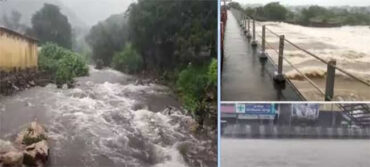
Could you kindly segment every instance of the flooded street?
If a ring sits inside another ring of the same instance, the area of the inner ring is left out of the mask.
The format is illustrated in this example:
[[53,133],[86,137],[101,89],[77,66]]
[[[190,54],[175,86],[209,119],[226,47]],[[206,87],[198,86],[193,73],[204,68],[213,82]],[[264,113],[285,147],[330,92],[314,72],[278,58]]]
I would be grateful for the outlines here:
[[[90,68],[90,76],[78,78],[77,86],[72,89],[58,89],[52,83],[45,87],[37,87],[23,91],[9,97],[0,97],[0,139],[13,141],[17,133],[27,124],[36,119],[47,127],[51,149],[49,166],[125,166],[129,167],[140,166],[217,166],[216,138],[203,137],[199,139],[194,136],[190,129],[194,124],[194,120],[189,116],[185,114],[175,95],[165,86],[154,84],[138,84],[136,78],[110,69],[98,70]],[[182,158],[185,153],[187,158]]]
[[[337,66],[364,80],[369,81],[370,75],[370,48],[367,46],[370,41],[370,36],[364,34],[370,34],[370,28],[367,26],[347,26],[328,28],[307,27],[279,22],[257,22],[256,29],[257,34],[261,34],[263,23],[267,28],[280,35],[285,35],[285,38],[308,51],[327,61],[334,58],[337,62]],[[305,74],[310,77],[323,89],[325,88],[325,79],[327,65],[319,61],[307,54],[297,49],[291,45],[285,42],[284,56],[301,71]],[[370,99],[370,90],[368,86],[361,83],[350,78],[337,70],[337,75],[335,83],[335,91],[334,95],[336,100],[366,100]],[[309,100],[323,100],[322,95],[301,76],[298,72],[291,68],[289,64],[285,63],[284,72],[288,78],[290,78],[304,96]],[[273,50],[278,50],[278,43],[279,39],[270,32],[266,31],[267,51],[277,65],[277,53]],[[261,40],[260,36],[256,36],[259,43]]]
[[326,139],[322,140],[318,139],[261,139],[235,139],[221,138],[221,166],[244,167],[316,167],[320,166],[327,167],[347,167],[351,166],[362,167],[367,167],[370,162],[369,158],[370,156],[370,142],[367,140],[332,140]]

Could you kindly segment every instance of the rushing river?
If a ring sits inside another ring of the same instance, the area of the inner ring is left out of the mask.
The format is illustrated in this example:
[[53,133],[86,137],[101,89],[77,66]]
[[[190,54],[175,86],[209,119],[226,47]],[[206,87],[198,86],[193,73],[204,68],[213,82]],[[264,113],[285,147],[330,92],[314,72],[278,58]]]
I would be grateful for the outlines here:
[[[265,25],[271,30],[280,35],[285,35],[285,38],[291,41],[297,45],[325,60],[336,59],[337,65],[354,75],[366,81],[370,82],[370,26],[348,26],[329,28],[323,28],[307,27],[279,22],[259,22],[255,24],[257,34],[261,34],[261,26]],[[301,71],[313,79],[315,83],[319,85],[325,91],[325,78],[327,65],[317,60],[311,56],[297,49],[291,45],[285,42],[284,56]],[[337,70],[337,75],[335,83],[335,96],[336,100],[370,100],[370,87],[363,84],[350,78]],[[285,62],[284,72],[293,82],[307,99],[312,100],[323,100],[323,96],[312,86],[306,81],[304,81],[302,76]],[[275,64],[277,61],[277,53],[273,50],[278,50],[278,38],[268,31],[266,31],[267,50],[268,54],[273,57]],[[259,35],[256,40],[261,41]]]
[[[13,141],[18,132],[34,119],[46,125],[49,132],[51,149],[50,166],[162,166],[166,167],[179,166],[217,166],[217,145],[215,141],[216,137],[195,137],[190,129],[194,124],[194,120],[189,116],[185,114],[176,98],[167,87],[157,84],[141,83],[134,77],[110,69],[98,70],[91,68],[89,77],[78,78],[76,89],[57,89],[55,85],[50,84],[45,87],[37,87],[23,91],[8,97],[0,97],[0,139]],[[187,155],[185,159],[183,154]]]
[[370,140],[332,140],[326,139],[322,140],[318,139],[243,139],[235,139],[221,138],[221,166],[230,167],[368,167],[370,164]]

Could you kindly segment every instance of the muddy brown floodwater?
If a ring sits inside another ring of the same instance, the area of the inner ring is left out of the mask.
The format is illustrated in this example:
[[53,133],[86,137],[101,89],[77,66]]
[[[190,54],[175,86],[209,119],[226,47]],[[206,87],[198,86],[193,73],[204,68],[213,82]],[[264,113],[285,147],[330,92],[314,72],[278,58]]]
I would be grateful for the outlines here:
[[[347,26],[327,28],[307,27],[280,22],[256,22],[256,33],[261,35],[262,25],[266,25],[267,28],[280,35],[285,35],[285,38],[308,51],[327,61],[331,59],[335,59],[338,66],[363,80],[370,82],[370,49],[369,45],[370,41],[370,30],[368,26]],[[305,74],[313,78],[315,83],[325,90],[325,84],[327,65],[317,60],[311,56],[299,50],[286,42],[285,44],[284,56],[301,71]],[[337,76],[335,82],[335,100],[357,101],[370,100],[370,87],[351,78],[337,70]],[[302,76],[287,63],[284,62],[284,72],[292,81],[302,94],[309,100],[324,100],[323,95],[306,81],[302,80]],[[267,51],[270,56],[274,59],[275,65],[277,62],[278,54],[273,50],[278,50],[278,45],[279,39],[268,31],[266,31]],[[259,35],[257,40],[261,41]]]

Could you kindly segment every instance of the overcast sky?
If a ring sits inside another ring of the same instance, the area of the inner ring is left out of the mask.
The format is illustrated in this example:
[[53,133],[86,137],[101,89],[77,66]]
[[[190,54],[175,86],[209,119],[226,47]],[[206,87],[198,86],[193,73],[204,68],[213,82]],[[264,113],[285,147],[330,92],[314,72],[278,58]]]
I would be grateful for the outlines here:
[[62,3],[67,7],[74,11],[77,16],[82,20],[89,25],[91,25],[95,24],[99,21],[105,20],[107,18],[111,15],[120,13],[124,12],[131,3],[137,1],[135,0],[58,0]]
[[271,2],[277,2],[277,1],[284,5],[295,5],[293,6],[300,5],[311,5],[330,6],[342,6],[346,5],[353,6],[370,6],[370,0],[232,0],[243,4],[265,4]]

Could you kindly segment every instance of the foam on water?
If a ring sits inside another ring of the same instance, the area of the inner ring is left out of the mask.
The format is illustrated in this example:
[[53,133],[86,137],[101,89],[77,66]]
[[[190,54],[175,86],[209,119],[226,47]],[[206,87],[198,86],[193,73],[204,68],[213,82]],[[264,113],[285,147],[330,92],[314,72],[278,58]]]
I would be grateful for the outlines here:
[[[370,49],[369,45],[370,41],[370,28],[367,26],[347,26],[328,28],[323,28],[307,27],[280,22],[257,22],[256,30],[257,34],[261,34],[262,28],[261,29],[262,24],[266,25],[271,30],[280,35],[285,35],[285,38],[310,52],[327,61],[334,59],[337,61],[337,66],[366,81],[370,81]],[[325,64],[317,60],[311,56],[295,48],[291,45],[285,42],[284,56],[293,64],[310,77],[325,79],[325,76],[327,68]],[[278,50],[278,43],[279,39],[268,31],[266,31],[266,41],[270,43],[267,46],[267,52],[273,59],[276,65],[278,57],[278,54],[273,50]],[[286,62],[284,65],[284,71],[287,72],[287,76],[292,79],[302,80],[302,76],[297,71],[292,69]],[[353,89],[353,84],[338,84],[342,90],[349,89],[347,90]],[[347,81],[350,77],[337,71],[337,75],[339,75]],[[361,83],[353,80],[354,85],[360,84],[359,89],[354,91],[363,91]],[[358,93],[361,99],[370,99],[370,97],[361,95]],[[307,87],[300,85],[296,85],[301,90],[308,88]],[[338,79],[337,82],[343,82],[343,80]],[[308,99],[312,99],[311,97],[307,97]],[[352,85],[349,87],[346,85]]]
[[138,85],[131,83],[125,85],[118,83],[105,82],[100,84],[87,81],[84,89],[78,88],[67,90],[63,90],[63,93],[57,93],[58,104],[47,109],[53,114],[53,123],[50,128],[51,137],[56,141],[55,150],[56,153],[63,151],[70,140],[74,140],[85,139],[84,143],[89,150],[86,154],[86,161],[90,164],[100,164],[95,160],[87,157],[98,157],[103,155],[116,165],[123,164],[130,166],[186,166],[182,157],[176,147],[177,144],[187,141],[197,143],[196,139],[190,135],[186,126],[180,126],[181,124],[191,122],[191,117],[183,115],[180,110],[173,108],[159,112],[149,111],[147,107],[136,109],[135,107],[139,102],[133,97],[143,93],[150,94],[163,93],[167,88],[156,84]]
[[[6,99],[0,103],[0,110],[3,115],[10,113],[12,108],[21,113],[25,111],[42,106],[47,118],[46,125],[49,131],[51,147],[51,166],[134,166],[189,166],[189,161],[199,161],[196,156],[196,160],[183,158],[183,153],[178,147],[191,142],[191,147],[202,148],[211,144],[194,137],[190,131],[190,127],[194,124],[194,120],[188,115],[184,115],[179,106],[169,106],[166,101],[160,104],[156,100],[155,105],[163,105],[164,110],[156,111],[151,111],[148,102],[142,99],[149,98],[167,96],[171,97],[169,89],[164,86],[156,84],[139,84],[131,77],[110,69],[100,70],[91,69],[89,77],[78,78],[77,87],[72,89],[56,89],[56,85],[50,84],[43,88],[36,88],[25,91],[18,95]],[[101,76],[109,76],[108,80],[102,82]],[[27,105],[22,106],[16,105],[16,100]],[[188,149],[192,153],[197,154],[198,149]],[[208,157],[201,160],[208,161]]]

